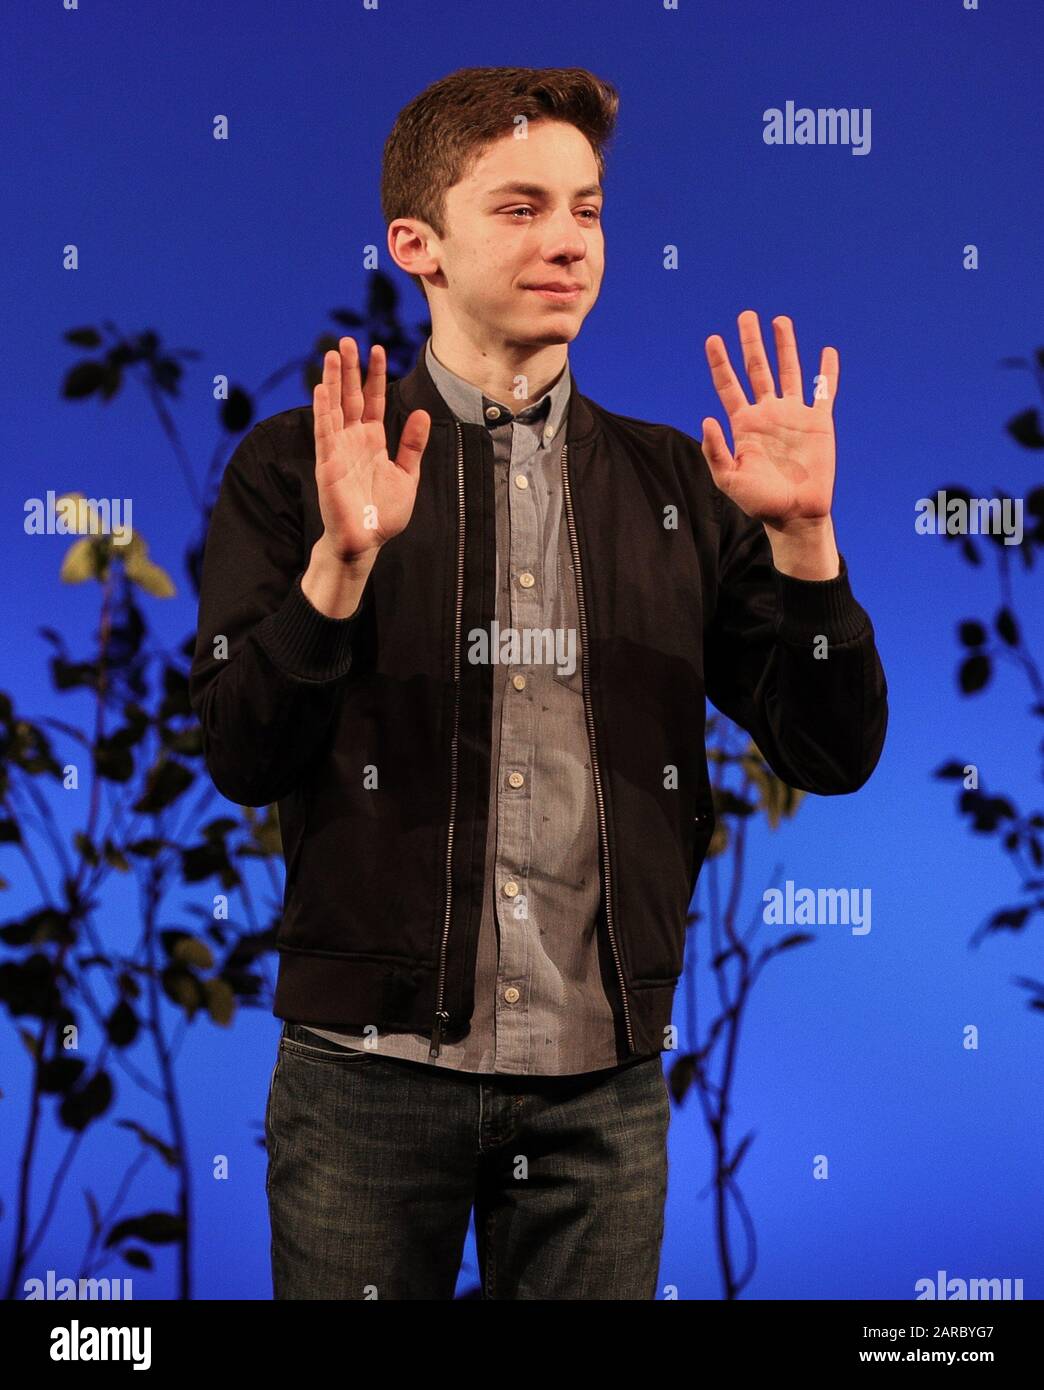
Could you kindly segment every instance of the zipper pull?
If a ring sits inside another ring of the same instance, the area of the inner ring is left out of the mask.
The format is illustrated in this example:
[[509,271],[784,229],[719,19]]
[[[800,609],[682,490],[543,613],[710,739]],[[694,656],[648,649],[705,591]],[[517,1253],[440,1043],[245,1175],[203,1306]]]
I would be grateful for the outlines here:
[[429,1053],[429,1059],[434,1060],[439,1055],[441,1044],[441,1038],[444,1025],[449,1021],[450,1014],[445,1010],[436,1012]]

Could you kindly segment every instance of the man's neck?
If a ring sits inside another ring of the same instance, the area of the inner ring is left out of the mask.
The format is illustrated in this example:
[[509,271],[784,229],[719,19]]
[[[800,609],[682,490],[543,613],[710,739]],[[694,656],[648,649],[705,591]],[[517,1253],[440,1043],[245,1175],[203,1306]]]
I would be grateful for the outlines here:
[[[517,409],[523,408],[525,400],[536,401],[554,384],[567,365],[568,344],[557,344],[533,346],[506,342],[478,344],[455,332],[438,332],[434,327],[431,336],[431,350],[440,363],[494,400]],[[525,384],[527,396],[517,394],[520,377]]]

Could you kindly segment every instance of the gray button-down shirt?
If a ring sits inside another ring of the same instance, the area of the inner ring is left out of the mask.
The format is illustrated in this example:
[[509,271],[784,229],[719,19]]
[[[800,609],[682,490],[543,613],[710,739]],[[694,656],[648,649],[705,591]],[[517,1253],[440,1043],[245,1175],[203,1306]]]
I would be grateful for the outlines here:
[[[563,1076],[617,1065],[613,1016],[600,975],[596,926],[601,890],[596,810],[583,703],[576,587],[563,504],[561,467],[571,380],[569,365],[541,399],[516,414],[438,362],[427,340],[425,362],[437,388],[461,423],[486,424],[493,445],[496,507],[496,618],[499,641],[490,633],[490,652],[503,658],[505,630],[551,629],[556,651],[521,645],[516,659],[494,663],[490,803],[485,862],[485,894],[479,934],[474,1011],[469,1034],[458,1041],[444,1039],[435,1062],[429,1062],[429,1040],[420,1034],[386,1033],[376,1036],[377,1053],[468,1072]],[[311,1028],[318,1035],[349,1047],[364,1047],[362,1027],[353,1033]]]

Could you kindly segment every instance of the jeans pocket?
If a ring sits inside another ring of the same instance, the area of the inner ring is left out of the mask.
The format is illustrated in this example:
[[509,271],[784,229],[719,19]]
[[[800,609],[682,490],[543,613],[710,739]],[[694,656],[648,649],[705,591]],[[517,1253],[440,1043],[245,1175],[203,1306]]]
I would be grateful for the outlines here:
[[320,1036],[300,1024],[286,1023],[280,1042],[280,1055],[286,1055],[308,1061],[332,1064],[336,1066],[355,1066],[373,1058],[373,1052],[361,1045],[357,1048],[343,1045]]
[[267,1196],[270,1188],[272,1168],[276,1142],[274,1119],[274,1101],[278,1075],[283,1055],[281,1037],[275,1062],[270,1077],[264,1114],[264,1130],[266,1161],[265,1190]]

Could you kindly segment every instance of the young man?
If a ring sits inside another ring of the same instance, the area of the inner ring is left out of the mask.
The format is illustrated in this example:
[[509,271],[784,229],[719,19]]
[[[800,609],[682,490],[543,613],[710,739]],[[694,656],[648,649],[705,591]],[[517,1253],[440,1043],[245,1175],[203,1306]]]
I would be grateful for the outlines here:
[[875,768],[886,731],[886,688],[869,618],[853,597],[831,527],[837,351],[824,348],[813,405],[807,407],[791,321],[774,320],[782,393],[777,396],[755,314],[738,316],[751,402],[716,334],[705,341],[711,375],[732,429],[733,453],[717,421],[703,420],[703,438],[609,412],[578,391],[567,356],[603,280],[603,154],[618,108],[614,88],[583,70],[464,69],[433,85],[402,111],[385,146],[382,192],[390,255],[426,292],[433,331],[412,372],[388,385],[383,348],[372,347],[364,386],[354,339],[327,354],[313,403],[260,422],[230,460],[208,534],[191,690],[212,778],[225,796],[247,806],[278,802],[287,872],[274,1012],[284,1023],[265,1113],[276,1298],[452,1298],[473,1206],[485,1298],[644,1299],[655,1297],[663,1226],[669,1105],[661,1064],[684,950],[686,913],[715,822],[704,744],[705,697],[749,731],[780,778],[821,796],[855,791]]

